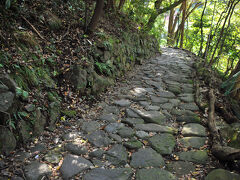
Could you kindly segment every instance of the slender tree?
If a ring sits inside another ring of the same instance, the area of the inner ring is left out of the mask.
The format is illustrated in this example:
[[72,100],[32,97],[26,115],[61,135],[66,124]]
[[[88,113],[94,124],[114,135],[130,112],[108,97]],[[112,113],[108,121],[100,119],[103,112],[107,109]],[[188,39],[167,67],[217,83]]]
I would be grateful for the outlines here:
[[220,43],[223,36],[223,35],[225,28],[226,23],[231,13],[232,9],[234,5],[234,1],[229,1],[229,7],[227,15],[225,18],[225,19],[220,32],[219,37],[215,46],[215,48],[212,54],[211,59],[209,63],[209,66],[212,66],[214,62],[214,60],[215,54],[218,48],[219,44]]
[[237,4],[238,4],[240,0],[236,1],[231,10],[228,20],[228,24],[226,28],[225,29],[225,33],[223,34],[223,38],[221,40],[221,44],[219,49],[218,54],[214,61],[214,62],[218,61],[223,51],[224,44],[226,39],[228,29],[229,29],[231,23],[231,19],[235,8]]
[[122,9],[125,2],[125,0],[120,0],[118,8],[119,11]]
[[205,59],[204,66],[206,64],[206,60],[207,58],[209,45],[212,38],[212,32],[214,19],[216,7],[216,0],[214,3],[214,8],[212,17],[210,30],[207,41],[205,49],[203,56],[203,58]]
[[90,22],[87,28],[87,29],[86,33],[89,34],[93,32],[97,26],[99,20],[101,15],[102,15],[103,12],[104,0],[96,0],[96,4],[95,8],[94,13]]
[[182,7],[183,5],[182,17],[182,21],[180,30],[181,34],[180,47],[181,48],[183,48],[183,45],[184,33],[185,19],[186,21],[185,17],[186,19],[186,12],[187,0],[185,0],[181,3],[183,3]]
[[201,38],[200,47],[198,55],[201,56],[202,56],[202,54],[203,44],[204,39],[203,35],[204,37],[203,32],[203,19],[207,4],[208,0],[205,0],[204,6],[201,16],[200,24],[201,32]]
[[163,0],[157,0],[155,3],[155,11],[152,12],[148,21],[145,27],[145,31],[147,31],[151,30],[157,17],[161,14],[162,14],[174,8],[183,2],[185,0],[179,0],[173,3],[172,3],[168,6],[164,8],[160,8],[162,4]]

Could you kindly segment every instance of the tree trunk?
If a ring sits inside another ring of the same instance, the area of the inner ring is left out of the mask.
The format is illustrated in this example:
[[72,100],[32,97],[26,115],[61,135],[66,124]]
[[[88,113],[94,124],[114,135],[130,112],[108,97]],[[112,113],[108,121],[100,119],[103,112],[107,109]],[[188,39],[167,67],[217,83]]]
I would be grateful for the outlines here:
[[240,71],[240,59],[239,59],[236,66],[235,67],[235,68],[231,73],[229,77],[230,78],[232,78],[234,74],[235,74]]
[[172,45],[172,35],[174,30],[173,27],[173,22],[175,11],[174,7],[173,9],[170,10],[169,20],[168,29],[168,34],[167,43],[168,45]]
[[200,47],[199,51],[198,56],[202,56],[203,42],[204,41],[203,34],[203,18],[205,11],[207,3],[208,0],[205,0],[205,2],[201,17],[201,21],[200,25],[201,31],[201,38]]
[[213,13],[212,17],[210,30],[207,41],[203,57],[205,59],[204,66],[206,64],[208,52],[209,45],[211,41],[212,37],[211,39],[212,35],[212,31],[214,19],[216,6],[216,1],[215,1]]
[[107,0],[107,7],[106,5],[107,9],[107,10],[112,11],[116,10],[115,9],[114,0]]
[[226,27],[225,32],[222,39],[220,48],[218,52],[218,54],[213,63],[214,63],[218,60],[219,60],[220,57],[222,53],[223,49],[223,48],[227,34],[227,32],[229,28],[231,22],[231,18],[233,14],[234,10],[236,6],[239,2],[238,0],[234,5],[233,5],[231,13],[230,11],[230,16],[229,16],[227,28]]
[[154,24],[156,19],[159,15],[164,13],[174,8],[183,2],[185,0],[179,0],[175,2],[167,7],[160,9],[160,7],[162,3],[163,0],[157,0],[155,3],[155,11],[151,14],[147,24],[146,25],[144,30],[147,31],[151,30]]
[[226,24],[228,18],[230,14],[233,4],[233,2],[229,1],[230,7],[228,11],[227,16],[226,16],[223,24],[221,29],[219,37],[215,46],[215,48],[212,54],[211,59],[209,63],[209,66],[213,66],[212,65],[214,61],[214,57],[217,50],[219,44],[222,38],[224,32],[224,28]]
[[183,3],[183,9],[182,13],[183,11],[182,16],[182,24],[181,22],[182,25],[180,30],[181,32],[180,49],[181,48],[183,48],[184,32],[185,19],[186,15],[186,6],[187,0],[184,0]]
[[101,15],[102,15],[103,12],[104,0],[97,0],[95,8],[94,13],[90,22],[87,28],[87,29],[86,33],[89,34],[91,34],[95,29],[96,28]]
[[119,12],[121,10],[125,2],[125,0],[120,0],[118,8]]
[[[194,10],[202,4],[200,3],[196,3],[198,4],[195,4],[195,5],[190,12],[190,7],[191,9],[190,5],[187,11],[188,12],[185,18],[185,22],[187,19]],[[180,29],[182,26],[182,21],[179,26],[178,24],[178,26],[177,30],[174,34],[174,31],[172,36],[174,37],[174,41],[173,39],[174,42],[178,40],[177,39],[179,34]],[[179,12],[177,13],[180,13],[176,16],[174,24],[174,29],[175,29],[177,22],[178,20],[179,22],[179,17],[182,11],[182,5]],[[177,17],[177,21],[176,19]]]

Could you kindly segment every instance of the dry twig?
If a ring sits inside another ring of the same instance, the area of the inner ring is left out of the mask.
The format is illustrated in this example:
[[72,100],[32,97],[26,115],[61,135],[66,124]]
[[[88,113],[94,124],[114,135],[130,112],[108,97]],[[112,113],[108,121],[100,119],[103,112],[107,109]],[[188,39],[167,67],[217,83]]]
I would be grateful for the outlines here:
[[45,39],[33,25],[28,21],[25,17],[21,16],[27,23],[27,25],[28,23],[31,27],[37,34],[41,39],[45,40]]

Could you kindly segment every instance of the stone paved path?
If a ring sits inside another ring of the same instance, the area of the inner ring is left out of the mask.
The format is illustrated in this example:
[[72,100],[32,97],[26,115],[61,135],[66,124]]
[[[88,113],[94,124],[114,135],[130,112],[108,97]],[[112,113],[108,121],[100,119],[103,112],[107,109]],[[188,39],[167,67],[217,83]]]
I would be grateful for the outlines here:
[[[198,114],[198,107],[194,101],[194,89],[192,77],[194,72],[193,63],[187,53],[180,50],[172,49],[164,49],[163,55],[153,59],[142,66],[132,78],[124,83],[114,91],[108,101],[99,104],[99,108],[102,108],[102,112],[93,119],[86,118],[81,120],[64,134],[60,137],[55,137],[50,149],[42,144],[38,144],[28,152],[22,153],[17,160],[22,162],[26,157],[23,169],[25,173],[26,179],[40,179],[40,177],[47,176],[53,179],[67,179],[102,180],[125,180],[129,179],[146,180],[158,180],[187,179],[189,178],[202,179],[207,176],[207,172],[210,166],[210,158],[207,144],[208,134],[205,127],[201,124],[201,120]],[[33,158],[26,159],[35,151],[37,155]],[[214,177],[214,172],[210,175]]]

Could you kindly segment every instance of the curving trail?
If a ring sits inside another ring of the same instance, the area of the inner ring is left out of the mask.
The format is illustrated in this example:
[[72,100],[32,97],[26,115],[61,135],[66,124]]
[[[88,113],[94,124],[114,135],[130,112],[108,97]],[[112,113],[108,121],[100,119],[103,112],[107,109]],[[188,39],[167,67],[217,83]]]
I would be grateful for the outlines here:
[[[193,178],[198,179],[204,179],[212,166],[211,157],[209,153],[207,142],[208,142],[207,129],[202,125],[198,106],[194,103],[194,93],[193,78],[194,70],[193,66],[194,62],[189,54],[181,50],[165,48],[162,56],[151,59],[137,69],[129,79],[122,83],[109,93],[106,101],[100,103],[81,119],[74,121],[69,129],[59,129],[63,135],[49,138],[53,140],[51,144],[38,144],[27,152],[20,154],[20,157],[26,157],[26,159],[22,158],[14,159],[24,165],[24,172],[26,179],[37,179],[42,176],[48,176],[52,179],[70,179],[99,180],[123,180],[127,179],[148,180],[189,179]],[[96,112],[101,110],[101,114]]]

